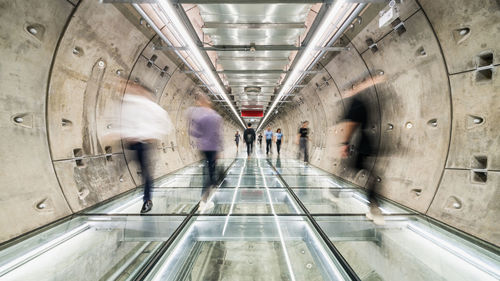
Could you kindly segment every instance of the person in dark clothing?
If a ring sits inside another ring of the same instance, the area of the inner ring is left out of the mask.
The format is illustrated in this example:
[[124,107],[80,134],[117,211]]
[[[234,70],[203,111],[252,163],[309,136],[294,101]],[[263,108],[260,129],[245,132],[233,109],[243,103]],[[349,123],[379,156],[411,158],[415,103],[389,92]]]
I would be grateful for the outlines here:
[[[383,81],[383,77],[376,77],[372,80],[367,80],[352,88],[351,92],[347,92],[345,96],[351,96],[352,102],[346,113],[344,120],[344,137],[341,146],[341,156],[344,158],[350,157],[352,151],[355,157],[354,168],[359,171],[364,170],[369,172],[371,168],[369,158],[374,156],[376,153],[375,149],[369,138],[368,131],[370,130],[368,122],[369,113],[368,108],[363,100],[359,98],[356,94],[372,85]],[[368,193],[369,205],[369,213],[366,214],[368,218],[379,224],[383,224],[384,220],[381,212],[379,208],[379,203],[376,196],[374,176],[370,173],[366,184],[366,188]],[[356,144],[351,141],[354,134],[359,128],[360,134],[359,142]]]
[[282,135],[281,130],[282,129],[278,128],[275,134],[275,139],[277,150],[278,156],[280,155],[280,151],[281,145],[283,138],[283,133]]
[[238,131],[236,131],[235,138],[235,140],[237,151],[239,150],[239,142],[241,138],[241,136]]
[[304,157],[304,162],[308,163],[309,158],[308,151],[308,141],[310,140],[309,135],[309,131],[308,126],[309,122],[308,121],[304,121],[299,129],[297,136],[297,140],[296,142],[299,146],[299,160],[302,153]]
[[247,129],[244,132],[244,139],[246,143],[247,147],[247,155],[250,156],[253,151],[253,145],[256,138],[255,130],[252,127],[251,129],[252,124],[250,123],[246,124],[248,125]]
[[269,155],[267,154],[272,153],[272,142],[274,134],[273,133],[270,127],[267,127],[267,129],[264,133],[266,138],[266,155]]
[[258,137],[259,147],[262,148],[262,145],[263,135],[261,134],[260,133]]

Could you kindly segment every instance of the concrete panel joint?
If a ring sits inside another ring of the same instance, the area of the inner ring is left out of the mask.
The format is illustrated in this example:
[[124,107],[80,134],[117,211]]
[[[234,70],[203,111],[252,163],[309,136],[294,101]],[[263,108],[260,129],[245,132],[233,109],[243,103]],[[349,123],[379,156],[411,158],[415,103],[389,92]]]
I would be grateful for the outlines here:
[[110,146],[105,146],[105,153],[106,153],[105,155],[106,161],[113,161],[112,158],[112,147]]
[[492,80],[493,76],[494,67],[493,62],[494,61],[493,57],[493,53],[490,51],[486,51],[479,54],[476,58],[476,81],[479,82],[488,81]]
[[157,57],[158,56],[153,54],[150,59],[149,59],[147,63],[147,67],[150,68],[153,66],[155,61],[156,61]]
[[73,149],[73,154],[75,162],[78,167],[82,167],[84,166],[83,159],[83,152],[81,148],[75,148],[77,149]]
[[374,53],[378,51],[378,49],[377,42],[376,44],[372,38],[368,38],[366,41],[366,45],[367,44],[369,49]]
[[484,184],[487,182],[487,178],[488,174],[487,170],[483,169],[472,169],[471,172],[471,182],[475,184]]
[[391,25],[394,31],[400,36],[407,31],[406,30],[403,20],[402,22],[398,16],[391,24]]

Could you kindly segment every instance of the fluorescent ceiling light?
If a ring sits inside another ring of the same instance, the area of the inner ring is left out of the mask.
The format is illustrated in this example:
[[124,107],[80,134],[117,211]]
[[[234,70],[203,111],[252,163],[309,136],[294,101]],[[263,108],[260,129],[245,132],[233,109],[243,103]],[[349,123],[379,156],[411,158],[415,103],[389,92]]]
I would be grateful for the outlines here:
[[321,51],[321,48],[325,47],[333,36],[337,35],[338,32],[345,24],[350,15],[359,4],[348,2],[344,0],[337,0],[333,6],[331,6],[323,18],[319,26],[299,58],[292,71],[291,71],[279,93],[272,105],[260,123],[257,132],[264,124],[264,123],[271,114],[278,103],[285,94],[289,93],[300,80],[306,70],[311,67],[316,58]]
[[[162,31],[166,29],[170,35],[172,35],[180,46],[172,46],[178,48],[184,48],[186,49],[176,53],[195,73],[213,94],[220,96],[225,100],[243,127],[245,126],[237,111],[229,99],[224,89],[212,70],[212,68],[206,60],[196,43],[191,36],[187,28],[180,19],[175,7],[169,0],[160,0],[155,4],[142,4],[147,5],[153,9],[143,10],[142,5],[132,4],[136,9],[146,20],[153,28],[158,35],[171,46],[172,44]],[[160,19],[164,27],[158,27],[152,17]],[[153,12],[157,15],[148,15]],[[187,54],[187,57],[183,57],[182,54]]]

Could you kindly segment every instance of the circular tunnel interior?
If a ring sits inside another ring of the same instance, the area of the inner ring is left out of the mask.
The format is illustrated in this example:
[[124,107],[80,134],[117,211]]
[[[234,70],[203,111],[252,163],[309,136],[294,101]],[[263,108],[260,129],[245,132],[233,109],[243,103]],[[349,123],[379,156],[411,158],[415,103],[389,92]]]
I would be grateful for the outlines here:
[[[500,245],[500,80],[498,68],[500,57],[500,5],[498,1],[432,0],[397,0],[398,16],[392,23],[380,26],[381,11],[388,6],[389,1],[375,1],[366,6],[332,46],[336,50],[323,53],[297,86],[293,88],[276,108],[271,108],[272,96],[264,107],[265,122],[253,124],[262,132],[267,126],[283,130],[282,157],[296,158],[298,148],[295,141],[300,124],[307,119],[310,130],[309,163],[314,166],[361,187],[365,186],[369,173],[375,177],[378,195],[470,235],[493,247]],[[118,127],[122,99],[130,84],[139,82],[153,91],[155,101],[167,111],[175,129],[154,147],[154,177],[158,178],[203,159],[189,135],[190,121],[185,111],[196,104],[195,90],[205,87],[195,72],[188,68],[182,51],[167,47],[151,24],[129,2],[85,0],[15,1],[0,0],[0,78],[1,145],[2,170],[0,178],[1,199],[0,242],[10,242],[39,228],[76,214],[141,185],[141,172],[122,142],[108,139],[107,134]],[[340,125],[353,100],[352,92],[367,106],[368,120],[365,130],[376,151],[365,172],[352,171],[353,159],[340,157],[339,149],[344,128]],[[244,131],[243,123],[222,100],[214,102],[217,111],[223,118],[224,149],[221,158],[231,158],[237,153],[233,143],[235,131]],[[184,9],[202,41],[207,35],[195,4],[184,4]],[[318,4],[313,4],[311,14],[320,14]],[[231,93],[231,87],[225,84],[225,90]]]

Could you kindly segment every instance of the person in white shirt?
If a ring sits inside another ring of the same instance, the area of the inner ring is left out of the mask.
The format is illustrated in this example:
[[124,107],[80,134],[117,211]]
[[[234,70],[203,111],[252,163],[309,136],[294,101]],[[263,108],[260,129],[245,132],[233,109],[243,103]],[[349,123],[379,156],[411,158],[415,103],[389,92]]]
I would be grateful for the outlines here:
[[143,205],[141,209],[141,213],[149,212],[153,206],[151,195],[152,184],[151,161],[149,154],[154,142],[160,140],[170,132],[173,128],[172,123],[167,113],[163,108],[153,101],[152,93],[142,86],[136,83],[128,84],[123,100],[121,119],[121,137],[127,148],[135,152],[136,159],[139,163],[144,186]]

